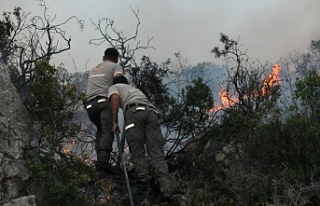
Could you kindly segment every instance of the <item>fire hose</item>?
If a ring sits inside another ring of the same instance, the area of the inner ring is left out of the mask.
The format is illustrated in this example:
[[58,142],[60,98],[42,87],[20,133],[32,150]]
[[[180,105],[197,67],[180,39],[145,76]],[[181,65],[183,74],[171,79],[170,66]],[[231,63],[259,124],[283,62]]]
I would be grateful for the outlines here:
[[[115,133],[116,135],[117,142],[119,154],[119,160],[123,168],[123,170],[125,178],[127,188],[128,192],[129,199],[130,203],[130,206],[134,206],[132,194],[130,184],[126,167],[123,157],[123,146],[121,146],[120,136],[119,133]],[[122,136],[123,140],[125,137],[125,133],[123,130]]]

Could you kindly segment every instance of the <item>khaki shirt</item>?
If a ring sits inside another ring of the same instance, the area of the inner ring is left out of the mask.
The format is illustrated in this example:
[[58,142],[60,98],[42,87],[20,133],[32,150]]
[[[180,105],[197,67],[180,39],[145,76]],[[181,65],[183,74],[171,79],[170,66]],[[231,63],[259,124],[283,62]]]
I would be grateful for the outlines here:
[[107,60],[101,63],[92,69],[89,74],[89,78],[86,93],[88,102],[97,96],[107,97],[108,95],[108,91],[109,87],[113,85],[114,76],[119,73],[123,73],[122,67],[120,65]]
[[125,109],[127,105],[135,103],[145,104],[146,105],[154,107],[151,102],[150,102],[142,91],[130,85],[126,84],[119,83],[114,85],[113,85],[109,88],[108,93],[108,98],[109,98],[114,94],[118,94],[118,95],[120,99],[120,108],[124,110]]

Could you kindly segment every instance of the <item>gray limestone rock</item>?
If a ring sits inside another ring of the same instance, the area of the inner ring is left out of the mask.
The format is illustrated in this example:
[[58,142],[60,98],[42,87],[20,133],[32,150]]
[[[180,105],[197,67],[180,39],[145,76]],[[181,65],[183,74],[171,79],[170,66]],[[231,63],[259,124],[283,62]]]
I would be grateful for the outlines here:
[[35,196],[31,195],[33,196],[26,196],[11,200],[9,203],[2,205],[5,206],[36,206],[35,197]]
[[32,197],[20,197],[25,195],[25,190],[23,182],[29,178],[29,175],[25,166],[24,155],[24,149],[28,147],[30,142],[29,129],[30,128],[29,121],[29,114],[19,97],[18,93],[11,81],[8,69],[4,65],[0,64],[0,205],[34,205],[36,201],[31,201]]

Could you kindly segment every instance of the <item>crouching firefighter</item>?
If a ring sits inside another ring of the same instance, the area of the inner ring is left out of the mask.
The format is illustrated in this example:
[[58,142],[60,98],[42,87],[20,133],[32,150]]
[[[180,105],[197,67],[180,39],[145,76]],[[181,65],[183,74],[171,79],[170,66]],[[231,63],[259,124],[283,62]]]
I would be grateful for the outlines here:
[[[125,136],[130,150],[131,158],[135,168],[135,175],[137,186],[137,193],[133,195],[142,197],[149,199],[151,192],[151,184],[154,179],[159,187],[162,202],[170,202],[171,200],[170,178],[163,148],[164,144],[157,112],[152,104],[143,93],[138,89],[129,85],[127,79],[123,76],[114,78],[113,85],[109,88],[108,95],[111,106],[113,124],[112,131],[115,132],[120,132],[118,124],[118,115],[119,107],[123,110],[125,125]],[[154,178],[149,168],[150,164],[154,170],[155,177]],[[149,157],[150,162],[147,160],[146,155]]]

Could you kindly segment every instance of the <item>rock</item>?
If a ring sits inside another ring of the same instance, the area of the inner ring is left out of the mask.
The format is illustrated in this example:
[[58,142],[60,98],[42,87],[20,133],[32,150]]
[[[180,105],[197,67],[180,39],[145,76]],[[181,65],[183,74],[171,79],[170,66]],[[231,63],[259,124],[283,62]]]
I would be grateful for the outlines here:
[[29,124],[29,114],[22,102],[16,89],[13,85],[11,81],[8,69],[4,65],[0,64],[0,142],[0,205],[35,205],[34,201],[31,201],[32,197],[24,197],[26,193],[23,182],[29,178],[29,175],[25,167],[24,154],[24,149],[28,147],[30,139],[29,132],[30,125]]
[[190,204],[187,199],[185,195],[181,195],[182,194],[178,195],[174,195],[172,199],[172,201],[170,205],[173,206],[185,206],[190,205]]
[[5,206],[36,206],[35,200],[35,196],[31,195],[33,196],[26,196],[11,200],[9,203],[2,205]]

